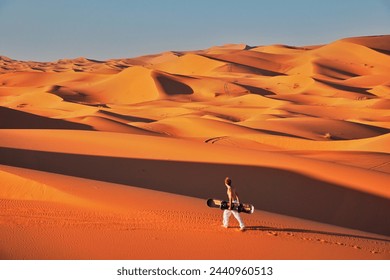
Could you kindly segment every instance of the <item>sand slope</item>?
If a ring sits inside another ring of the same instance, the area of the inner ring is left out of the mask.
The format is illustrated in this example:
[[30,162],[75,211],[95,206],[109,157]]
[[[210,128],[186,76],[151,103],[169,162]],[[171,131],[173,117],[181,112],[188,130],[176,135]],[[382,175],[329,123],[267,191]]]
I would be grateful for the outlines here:
[[[1,176],[18,178],[23,175],[25,181],[31,181],[29,185],[46,185],[55,195],[46,194],[30,198],[20,195],[18,200],[1,200],[1,258],[6,259],[149,259],[189,259],[226,259],[231,251],[235,251],[234,259],[340,259],[379,259],[388,258],[389,248],[387,239],[374,235],[282,216],[262,211],[243,216],[248,227],[245,233],[238,232],[236,223],[232,222],[232,228],[227,230],[220,227],[221,211],[207,208],[203,200],[139,188],[96,181],[11,167],[2,167]],[[78,201],[65,197],[78,196]],[[237,251],[237,242],[242,245]],[[165,207],[168,201],[171,207]],[[176,250],[171,250],[174,243]]]
[[[281,45],[264,46],[226,45],[197,51],[169,52],[132,58],[98,61],[84,58],[62,59],[55,62],[18,61],[0,56],[0,175],[2,186],[0,193],[0,257],[4,259],[213,259],[227,258],[260,259],[389,259],[390,167],[390,35],[342,39],[322,46],[300,47]],[[247,228],[246,233],[237,232],[234,219],[230,229],[220,228],[222,211],[206,208],[205,198],[222,198],[226,197],[223,179],[229,175],[240,191],[241,200],[253,203],[257,211],[251,215],[243,215]],[[209,247],[218,253],[209,255]]]

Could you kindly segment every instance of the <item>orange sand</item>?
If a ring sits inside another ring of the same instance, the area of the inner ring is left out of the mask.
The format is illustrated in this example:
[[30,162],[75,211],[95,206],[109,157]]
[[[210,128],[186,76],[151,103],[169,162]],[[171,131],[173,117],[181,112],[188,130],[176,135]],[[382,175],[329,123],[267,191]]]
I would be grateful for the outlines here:
[[[324,46],[296,47],[281,45],[251,47],[244,45],[229,45],[191,52],[169,52],[130,59],[99,61],[82,58],[61,60],[49,63],[14,60],[0,56],[0,259],[390,259],[390,49],[390,35],[343,39]],[[242,200],[254,204],[256,211],[253,215],[241,214],[248,230],[239,233],[237,222],[231,217],[231,229],[221,228],[222,210],[207,208],[206,198],[226,198],[223,180],[229,175],[237,187]]]

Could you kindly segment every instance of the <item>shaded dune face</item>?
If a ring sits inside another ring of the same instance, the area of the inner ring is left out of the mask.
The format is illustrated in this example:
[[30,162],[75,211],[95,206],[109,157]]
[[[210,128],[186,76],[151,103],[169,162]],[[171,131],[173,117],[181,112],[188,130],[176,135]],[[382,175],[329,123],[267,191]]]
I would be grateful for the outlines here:
[[[40,229],[34,224],[41,224],[55,233],[44,235],[52,244],[42,251],[54,258],[66,257],[50,251],[49,247],[77,240],[79,248],[67,253],[67,257],[95,258],[154,258],[159,251],[161,258],[186,258],[189,251],[195,258],[211,258],[203,253],[212,246],[222,259],[234,248],[225,245],[238,238],[243,249],[237,253],[240,258],[389,258],[390,167],[390,35],[348,38],[325,45],[300,47],[281,45],[264,46],[228,45],[195,51],[161,53],[133,58],[100,61],[84,58],[64,59],[53,62],[19,61],[0,56],[0,179],[6,182],[0,192],[0,208],[26,227],[39,244]],[[203,200],[210,197],[223,199],[227,194],[222,180],[227,176],[232,177],[243,201],[254,204],[256,211],[252,216],[245,216],[249,233],[238,237],[219,228],[221,213],[207,208]],[[5,252],[6,256],[46,256],[23,251],[23,235],[13,236],[4,232],[13,231],[11,219],[0,219],[0,236],[17,247],[20,253]],[[81,234],[72,231],[79,230],[87,236],[99,236],[99,231],[105,230],[106,225],[109,232],[103,239],[109,244],[111,233],[121,245],[110,256],[108,245],[103,254]],[[69,241],[60,233],[63,225],[68,226]],[[30,221],[22,214],[30,209],[33,215]],[[146,251],[138,244],[152,244]],[[84,214],[87,208],[95,214]],[[182,246],[173,246],[178,239]],[[47,211],[48,221],[42,211]]]
[[182,94],[187,95],[193,94],[194,92],[192,88],[184,83],[163,75],[156,75],[155,77],[156,81],[163,92],[169,96],[170,95]]

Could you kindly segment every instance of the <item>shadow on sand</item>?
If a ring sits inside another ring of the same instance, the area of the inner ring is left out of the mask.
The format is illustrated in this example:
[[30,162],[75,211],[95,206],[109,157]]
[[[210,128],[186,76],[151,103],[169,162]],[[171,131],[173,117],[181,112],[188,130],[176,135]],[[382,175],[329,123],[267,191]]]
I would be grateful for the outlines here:
[[276,232],[297,233],[319,234],[323,235],[340,237],[355,238],[371,240],[386,242],[390,242],[390,239],[387,239],[372,237],[361,235],[357,235],[341,233],[331,232],[316,230],[301,229],[293,228],[278,228],[274,227],[258,226],[247,226],[245,229],[248,231],[269,231]]

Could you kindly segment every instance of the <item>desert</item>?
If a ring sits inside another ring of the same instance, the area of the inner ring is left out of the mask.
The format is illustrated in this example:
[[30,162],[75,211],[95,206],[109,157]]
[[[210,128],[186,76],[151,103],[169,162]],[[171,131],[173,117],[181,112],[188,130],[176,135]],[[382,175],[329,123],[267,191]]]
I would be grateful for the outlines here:
[[[0,56],[0,259],[295,259],[390,259],[390,35],[346,38],[321,45],[308,46],[231,44],[193,51],[173,51],[137,57],[101,61],[82,57],[48,62],[24,61]],[[241,233],[234,217],[227,229],[222,227],[222,210],[206,207],[207,198],[227,199],[224,178],[230,176],[243,201],[255,205],[254,214],[241,214],[247,229]]]

